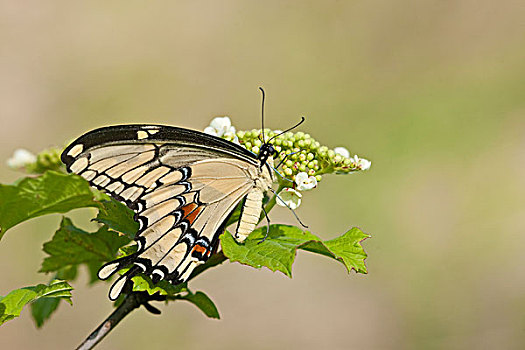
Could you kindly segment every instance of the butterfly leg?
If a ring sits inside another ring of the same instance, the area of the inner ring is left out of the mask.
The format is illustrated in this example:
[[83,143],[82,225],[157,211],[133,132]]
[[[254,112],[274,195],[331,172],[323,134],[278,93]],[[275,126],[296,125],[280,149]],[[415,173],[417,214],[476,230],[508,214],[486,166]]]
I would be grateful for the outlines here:
[[300,225],[304,227],[304,228],[308,228],[308,226],[303,223],[302,222],[294,210],[276,193],[276,191],[271,188],[268,189],[290,210]]
[[269,234],[270,224],[270,220],[266,211],[264,207],[265,206],[261,207],[261,208],[265,216],[267,222],[266,229],[266,233],[262,240],[257,243],[260,244],[266,240]]

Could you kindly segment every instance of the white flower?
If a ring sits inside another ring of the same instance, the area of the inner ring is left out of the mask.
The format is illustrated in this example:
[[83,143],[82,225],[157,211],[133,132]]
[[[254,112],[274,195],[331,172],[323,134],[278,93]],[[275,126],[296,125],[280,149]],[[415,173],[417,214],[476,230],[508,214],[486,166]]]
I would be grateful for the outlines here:
[[302,195],[297,191],[291,188],[287,187],[286,187],[279,193],[276,202],[279,205],[284,207],[288,207],[293,210],[294,210],[299,207],[301,203],[301,199]]
[[299,172],[295,177],[295,181],[297,185],[297,190],[302,191],[309,190],[316,187],[317,185],[317,181],[315,177],[314,176],[310,176],[305,172]]
[[358,169],[361,170],[368,170],[371,166],[371,161],[368,160],[363,158],[360,158],[356,155],[355,154],[353,158],[350,158]]
[[226,116],[222,117],[217,117],[212,120],[209,126],[204,129],[204,133],[210,134],[211,135],[220,137],[224,136],[228,136],[235,140],[236,134],[236,129],[232,126],[230,118]]
[[346,148],[342,147],[335,147],[334,150],[335,154],[339,154],[339,155],[344,157],[346,158],[350,158],[350,153]]
[[16,149],[12,157],[7,160],[7,164],[10,168],[15,169],[20,169],[28,165],[36,162],[36,156],[32,153],[25,149]]

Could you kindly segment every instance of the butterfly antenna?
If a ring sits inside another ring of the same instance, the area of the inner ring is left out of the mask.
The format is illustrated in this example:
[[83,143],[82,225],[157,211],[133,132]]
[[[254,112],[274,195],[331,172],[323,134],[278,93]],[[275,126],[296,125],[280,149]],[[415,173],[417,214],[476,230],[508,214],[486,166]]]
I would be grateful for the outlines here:
[[305,121],[305,116],[301,117],[301,121],[299,122],[295,125],[290,128],[289,128],[274,136],[268,140],[268,143],[275,138],[283,134],[296,128],[300,125]]
[[300,151],[296,151],[298,152],[294,152],[286,155],[285,156],[279,163],[275,168],[276,169],[277,169],[286,161],[287,157],[288,157],[294,154],[302,152]]
[[265,107],[265,92],[263,88],[261,87],[259,87],[260,90],[262,94],[262,104],[261,109],[262,127],[262,138],[263,144],[266,143],[265,141],[264,130],[265,132],[264,125],[264,113]]
[[282,199],[272,188],[269,188],[272,193],[283,203],[284,203],[287,208],[291,211],[296,219],[304,228],[308,228],[308,226],[303,223],[293,209],[283,200]]

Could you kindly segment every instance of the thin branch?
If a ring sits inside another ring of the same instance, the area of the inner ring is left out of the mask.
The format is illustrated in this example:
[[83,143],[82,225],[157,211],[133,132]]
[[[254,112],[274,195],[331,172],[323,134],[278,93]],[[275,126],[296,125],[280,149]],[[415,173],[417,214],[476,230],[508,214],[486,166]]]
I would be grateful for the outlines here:
[[88,350],[93,348],[128,314],[135,309],[139,307],[143,303],[147,301],[143,293],[130,293],[125,298],[121,305],[94,331],[86,339],[76,350]]

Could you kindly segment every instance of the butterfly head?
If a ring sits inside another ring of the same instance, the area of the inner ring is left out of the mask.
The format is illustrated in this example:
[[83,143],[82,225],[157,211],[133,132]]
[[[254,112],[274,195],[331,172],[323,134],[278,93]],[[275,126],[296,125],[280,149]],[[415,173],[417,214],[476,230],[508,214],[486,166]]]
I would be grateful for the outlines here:
[[261,163],[261,167],[265,164],[270,156],[275,158],[276,157],[278,153],[273,146],[273,145],[268,142],[263,144],[260,148],[259,155],[258,153],[257,158]]

